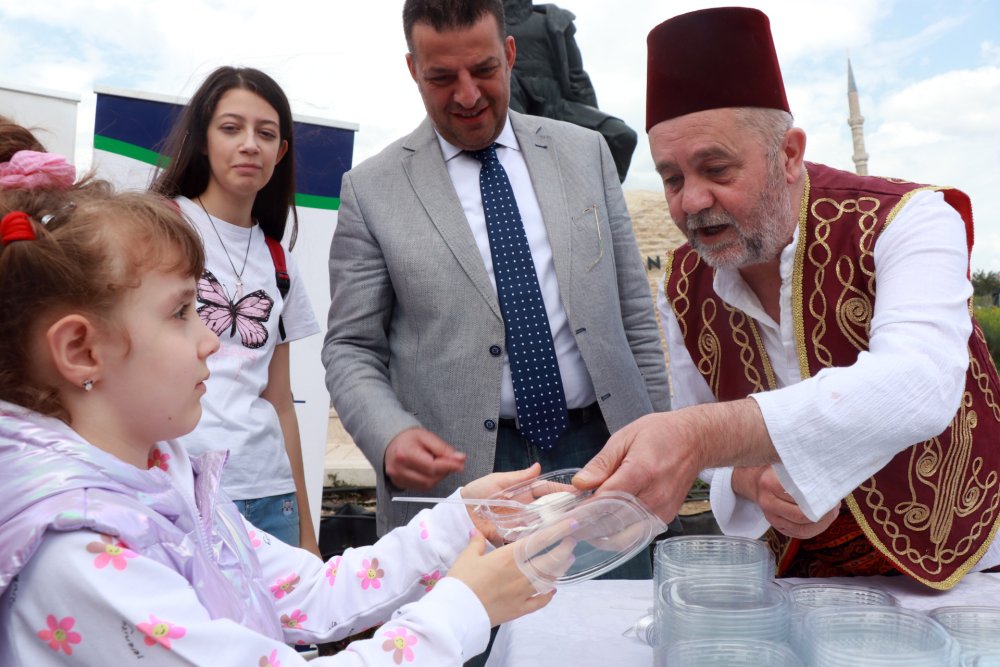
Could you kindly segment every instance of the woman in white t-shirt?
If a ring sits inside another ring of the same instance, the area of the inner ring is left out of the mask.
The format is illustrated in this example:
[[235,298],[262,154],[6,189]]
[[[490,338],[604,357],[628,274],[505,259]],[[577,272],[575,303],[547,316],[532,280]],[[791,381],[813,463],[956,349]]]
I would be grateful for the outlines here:
[[[206,251],[206,269],[198,285],[198,315],[220,338],[221,348],[209,361],[211,376],[203,403],[204,412],[196,430],[181,440],[188,450],[195,454],[216,448],[231,452],[223,478],[224,487],[248,521],[285,542],[319,553],[306,494],[299,431],[290,387],[289,342],[320,332],[294,261],[279,247],[291,212],[290,246],[294,244],[297,229],[292,116],[286,95],[272,78],[257,69],[222,67],[212,72],[192,97],[168,140],[169,165],[158,174],[151,190],[175,199],[184,215],[200,232]],[[286,290],[280,289],[273,249],[288,264]]]

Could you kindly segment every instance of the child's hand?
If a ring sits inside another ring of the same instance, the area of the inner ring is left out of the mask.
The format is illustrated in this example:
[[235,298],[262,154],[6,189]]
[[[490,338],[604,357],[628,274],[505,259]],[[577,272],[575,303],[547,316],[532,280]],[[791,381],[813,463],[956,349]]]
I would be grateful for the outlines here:
[[539,594],[533,584],[519,569],[515,560],[516,543],[504,546],[485,555],[486,542],[482,535],[475,535],[470,541],[469,546],[460,554],[447,575],[463,582],[476,594],[486,610],[492,627],[514,619],[542,608],[551,600],[555,590]]
[[511,486],[537,477],[541,470],[540,464],[536,462],[528,468],[520,470],[490,474],[472,481],[463,487],[461,494],[463,498],[487,498]]
[[[536,463],[528,468],[522,470],[490,474],[472,481],[462,488],[461,493],[462,498],[481,499],[486,499],[511,486],[537,477],[541,470],[540,464]],[[476,512],[474,506],[468,506],[468,512],[477,529],[494,545],[499,545],[504,542],[499,536],[493,523],[485,519]]]

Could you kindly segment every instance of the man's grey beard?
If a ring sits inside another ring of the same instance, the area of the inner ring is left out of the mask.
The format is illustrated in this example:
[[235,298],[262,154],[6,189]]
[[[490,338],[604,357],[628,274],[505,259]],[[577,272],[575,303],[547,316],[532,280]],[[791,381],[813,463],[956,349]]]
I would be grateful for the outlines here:
[[[705,262],[714,268],[739,268],[769,261],[775,258],[790,239],[787,223],[793,214],[790,203],[790,196],[780,164],[776,157],[769,160],[768,180],[745,224],[740,224],[728,212],[706,210],[687,216],[686,221],[689,241]],[[735,229],[739,237],[736,242],[741,247],[737,255],[730,248],[724,248],[718,255],[706,249],[694,233],[696,230],[724,224]]]

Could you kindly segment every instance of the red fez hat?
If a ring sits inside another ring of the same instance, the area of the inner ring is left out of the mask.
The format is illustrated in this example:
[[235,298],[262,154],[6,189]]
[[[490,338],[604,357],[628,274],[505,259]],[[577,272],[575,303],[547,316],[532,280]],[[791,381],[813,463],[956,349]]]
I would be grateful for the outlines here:
[[762,107],[790,111],[770,30],[768,17],[759,10],[739,7],[727,7],[696,11],[676,16],[655,27],[648,35],[647,96],[646,130],[662,121],[703,110],[731,107]]

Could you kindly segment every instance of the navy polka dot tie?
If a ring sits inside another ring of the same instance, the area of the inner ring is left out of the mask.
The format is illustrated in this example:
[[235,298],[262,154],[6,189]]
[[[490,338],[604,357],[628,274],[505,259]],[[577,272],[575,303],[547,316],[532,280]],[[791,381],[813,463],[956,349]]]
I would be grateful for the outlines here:
[[495,144],[485,149],[469,153],[481,162],[480,186],[498,296],[506,330],[507,352],[511,370],[519,429],[523,435],[540,448],[550,448],[568,427],[567,405],[546,312],[525,230],[508,177],[498,159]]

